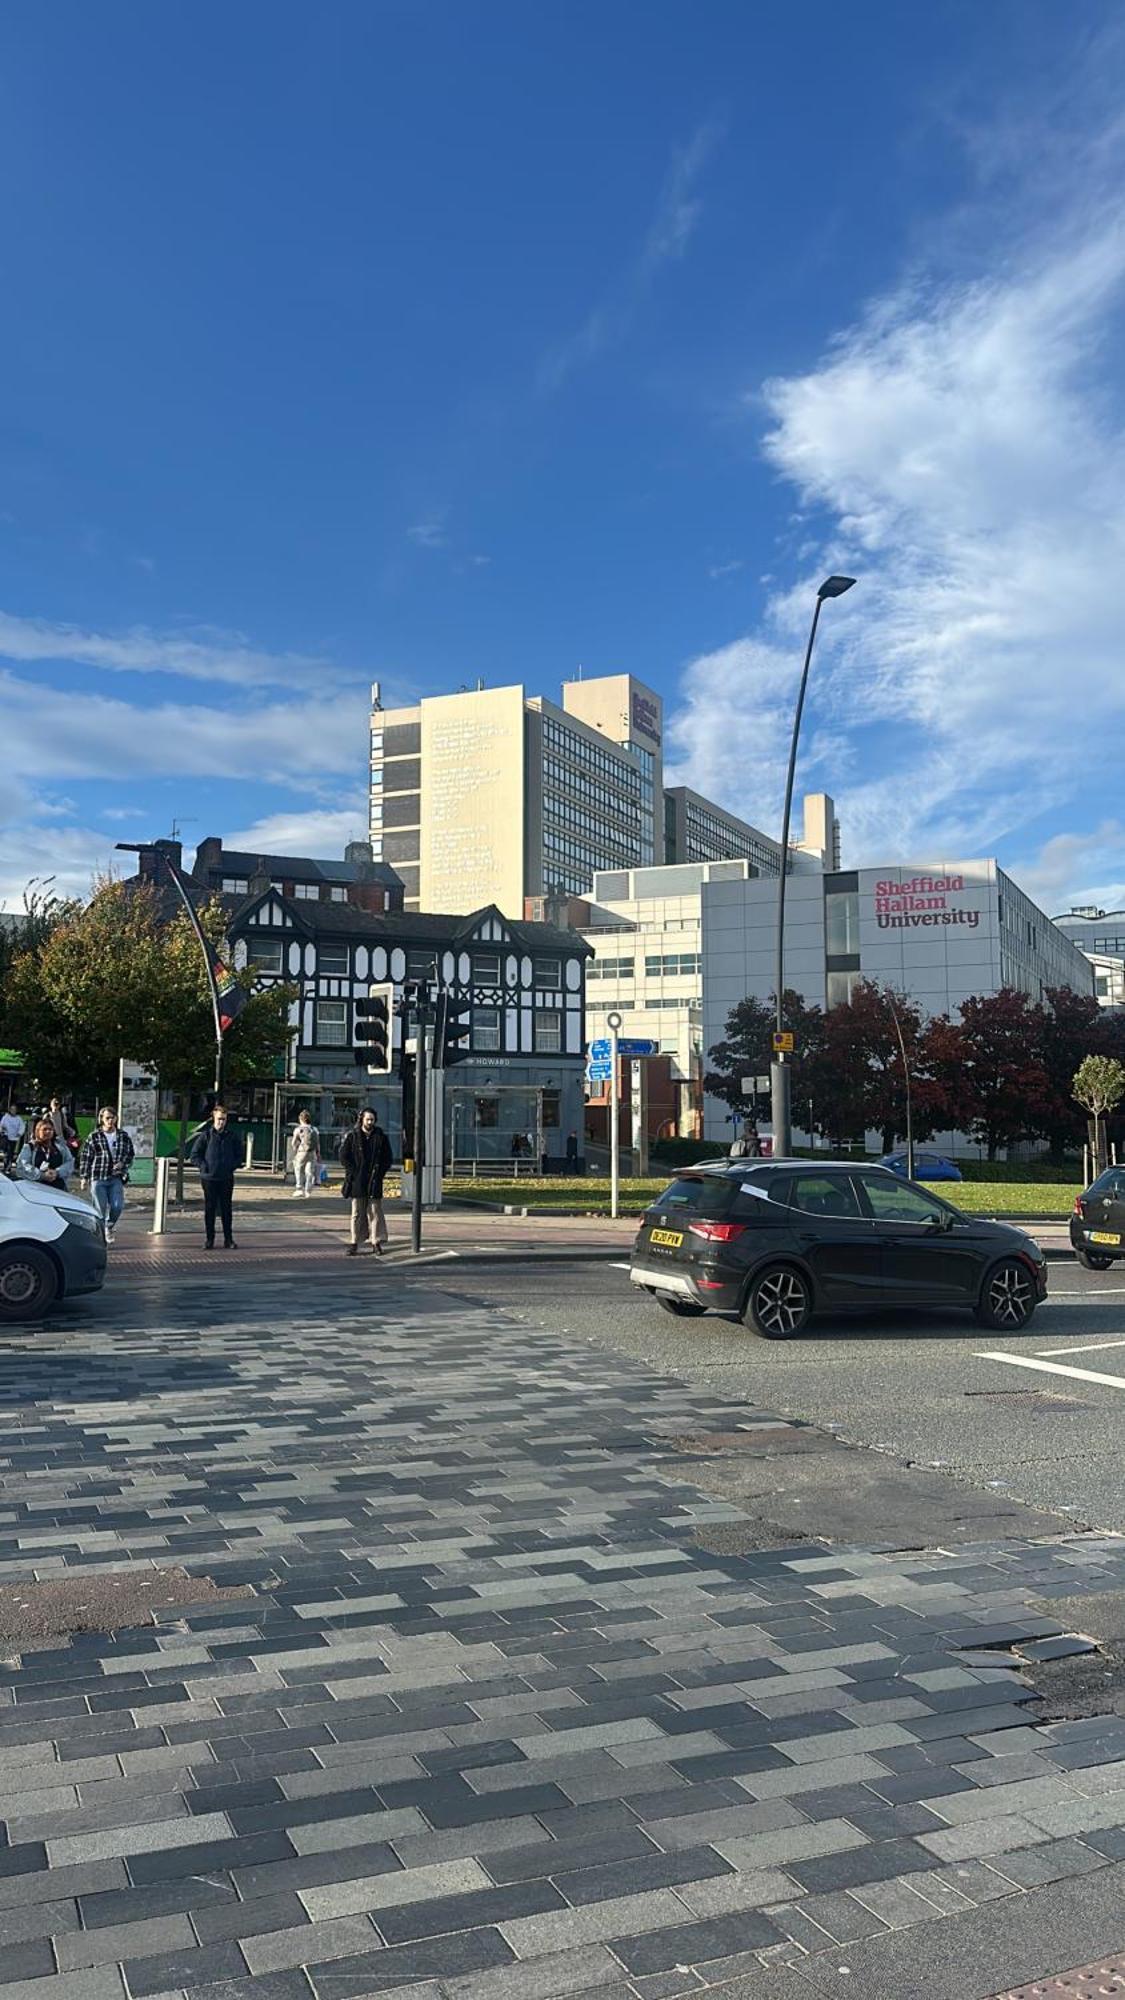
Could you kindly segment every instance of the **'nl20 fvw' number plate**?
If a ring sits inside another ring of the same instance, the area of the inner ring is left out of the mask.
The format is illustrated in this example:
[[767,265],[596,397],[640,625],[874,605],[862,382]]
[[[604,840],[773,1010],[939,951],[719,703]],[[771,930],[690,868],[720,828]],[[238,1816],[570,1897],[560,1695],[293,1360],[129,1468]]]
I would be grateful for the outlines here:
[[1114,1246],[1121,1246],[1121,1237],[1120,1233],[1100,1231],[1088,1231],[1088,1240],[1093,1243]]
[[683,1233],[661,1229],[653,1229],[650,1238],[651,1244],[663,1247],[679,1247],[683,1241]]

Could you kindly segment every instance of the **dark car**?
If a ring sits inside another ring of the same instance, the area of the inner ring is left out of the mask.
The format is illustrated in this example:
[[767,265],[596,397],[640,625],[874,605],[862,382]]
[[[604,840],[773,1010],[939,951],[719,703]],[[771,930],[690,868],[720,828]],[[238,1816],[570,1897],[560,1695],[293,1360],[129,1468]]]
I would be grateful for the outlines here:
[[1111,1167],[1103,1172],[1076,1200],[1070,1223],[1070,1238],[1079,1263],[1091,1270],[1108,1270],[1116,1259],[1125,1258],[1125,1167]]
[[884,1156],[880,1164],[894,1172],[902,1178],[909,1178],[921,1182],[960,1182],[963,1177],[961,1171],[952,1161],[937,1153],[915,1150],[913,1176],[908,1173],[908,1156],[904,1150]]
[[695,1316],[709,1309],[740,1314],[746,1324],[769,1339],[799,1333],[814,1313],[866,1308],[964,1306],[987,1328],[1010,1333],[1024,1327],[1047,1290],[1046,1261],[1035,1241],[1012,1226],[959,1212],[930,1192],[878,1165],[780,1160],[712,1164],[683,1171],[645,1213],[634,1247],[629,1277],[670,1313]]

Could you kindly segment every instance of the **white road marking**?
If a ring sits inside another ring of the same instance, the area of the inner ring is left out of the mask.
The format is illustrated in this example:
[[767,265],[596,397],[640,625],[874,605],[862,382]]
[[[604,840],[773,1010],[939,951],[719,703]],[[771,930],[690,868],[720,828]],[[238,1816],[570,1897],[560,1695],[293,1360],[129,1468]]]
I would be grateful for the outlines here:
[[1104,1384],[1125,1391],[1125,1377],[1074,1367],[1069,1367],[1055,1362],[1018,1355],[991,1351],[977,1354],[975,1358],[1013,1365],[1055,1375]]
[[627,1262],[612,1262],[609,1268],[614,1268],[627,1271],[631,1270],[631,1265]]
[[1050,1291],[1049,1298],[1052,1303],[1057,1299],[1078,1299],[1090,1302],[1099,1297],[1110,1295],[1125,1295],[1125,1287],[1099,1287],[1077,1292],[1060,1292]]
[[1108,1349],[1125,1347],[1125,1339],[1121,1340],[1112,1340],[1080,1345],[1069,1344],[1061,1349],[1037,1351],[1041,1357],[1049,1357],[1059,1355],[1069,1355],[1101,1351]]

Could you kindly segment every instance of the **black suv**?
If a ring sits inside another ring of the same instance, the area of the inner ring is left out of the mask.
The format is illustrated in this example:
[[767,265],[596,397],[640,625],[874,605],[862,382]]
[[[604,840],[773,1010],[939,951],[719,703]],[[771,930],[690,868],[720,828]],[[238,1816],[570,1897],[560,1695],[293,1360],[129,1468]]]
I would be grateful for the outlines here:
[[629,1277],[670,1313],[696,1316],[708,1309],[738,1313],[752,1329],[771,1339],[800,1333],[813,1312],[884,1306],[965,1306],[987,1327],[1009,1333],[1024,1327],[1047,1290],[1046,1260],[1035,1241],[1013,1226],[962,1213],[927,1190],[879,1166],[830,1161],[711,1162],[682,1172],[646,1212],[635,1242]]
[[1070,1238],[1079,1263],[1090,1270],[1107,1270],[1116,1259],[1125,1258],[1125,1167],[1113,1167],[1104,1171],[1076,1200],[1070,1223]]

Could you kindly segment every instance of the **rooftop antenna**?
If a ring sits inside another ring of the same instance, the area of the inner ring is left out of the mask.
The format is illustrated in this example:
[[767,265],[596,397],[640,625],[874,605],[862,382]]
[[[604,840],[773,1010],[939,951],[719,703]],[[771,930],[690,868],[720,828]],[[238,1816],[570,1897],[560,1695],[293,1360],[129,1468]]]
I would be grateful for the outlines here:
[[172,820],[169,838],[175,840],[179,838],[184,825],[192,823],[198,823],[196,816],[189,816],[185,819],[174,816]]

